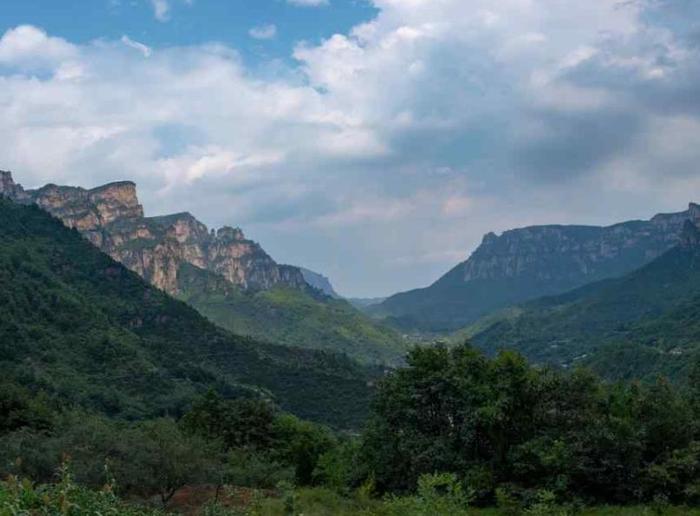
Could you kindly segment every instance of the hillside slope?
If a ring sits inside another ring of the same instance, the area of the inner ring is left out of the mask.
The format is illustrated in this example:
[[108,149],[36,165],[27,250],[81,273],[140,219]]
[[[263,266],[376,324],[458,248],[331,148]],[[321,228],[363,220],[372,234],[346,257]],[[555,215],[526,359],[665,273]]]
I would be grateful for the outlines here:
[[541,299],[522,306],[516,314],[509,314],[492,322],[472,337],[475,344],[489,351],[504,348],[519,350],[532,360],[568,366],[577,363],[589,364],[610,378],[632,378],[664,373],[676,377],[691,364],[700,351],[700,232],[694,224],[687,221],[680,244],[642,268],[620,278],[595,283],[559,296]]
[[373,315],[384,318],[401,328],[432,332],[450,332],[469,324],[490,312],[543,296],[559,294],[592,282],[623,275],[648,263],[678,243],[677,236],[686,220],[700,220],[700,206],[692,203],[687,211],[669,214],[660,214],[647,221],[631,221],[606,227],[586,226],[536,226],[506,231],[500,237],[490,232],[468,260],[458,265],[428,288],[397,294],[368,310]]
[[6,378],[105,413],[133,418],[164,414],[178,415],[195,395],[213,387],[228,396],[261,395],[274,399],[281,407],[302,417],[346,428],[360,426],[369,402],[371,375],[342,356],[270,345],[235,336],[213,325],[191,308],[148,284],[45,212],[34,206],[22,206],[0,198],[0,330],[0,373]]
[[[311,271],[292,266],[279,264],[256,242],[247,238],[240,228],[224,227],[212,231],[188,212],[147,218],[137,196],[136,185],[128,181],[112,183],[88,190],[78,187],[50,185],[34,190],[26,190],[14,182],[10,173],[0,171],[0,194],[24,204],[35,204],[63,221],[66,226],[79,230],[90,242],[156,287],[187,301],[213,320],[237,334],[297,347],[343,352],[365,363],[401,364],[407,348],[397,331],[385,327],[345,303],[333,299],[334,290],[327,279]],[[220,279],[204,281],[206,288],[200,288],[202,281],[192,281],[194,270],[199,271],[198,276]]]
[[409,345],[393,330],[379,325],[353,307],[345,300],[328,298],[314,293],[279,287],[262,291],[244,291],[226,282],[224,278],[192,266],[184,265],[178,275],[180,298],[185,301],[218,325],[235,333],[290,346],[318,349],[343,353],[363,364],[401,365]]

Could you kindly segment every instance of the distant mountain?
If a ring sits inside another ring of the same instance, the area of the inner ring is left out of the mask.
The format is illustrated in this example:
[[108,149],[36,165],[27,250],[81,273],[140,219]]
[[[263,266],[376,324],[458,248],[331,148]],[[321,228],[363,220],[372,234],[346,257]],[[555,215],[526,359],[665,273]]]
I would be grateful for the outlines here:
[[506,231],[500,237],[492,233],[485,236],[482,243],[468,260],[458,265],[429,287],[395,295],[369,310],[376,316],[385,318],[401,328],[433,332],[453,331],[475,321],[486,314],[505,307],[543,296],[559,294],[595,281],[622,275],[637,269],[665,252],[678,243],[678,235],[685,220],[700,220],[700,206],[692,203],[686,212],[658,215],[647,221],[630,221],[606,227],[586,226],[536,226]]
[[379,297],[375,298],[348,298],[348,300],[352,305],[361,310],[367,309],[373,306],[373,305],[377,305],[383,302],[388,298],[385,297]]
[[68,227],[77,229],[92,243],[155,286],[174,296],[184,299],[223,327],[239,334],[299,347],[343,352],[365,363],[400,364],[407,348],[399,334],[364,315],[345,303],[331,298],[336,295],[327,278],[300,268],[276,263],[257,243],[246,238],[240,228],[226,227],[211,231],[188,212],[147,218],[137,198],[136,185],[128,181],[113,183],[89,190],[77,187],[48,185],[36,190],[26,190],[14,182],[10,172],[0,172],[0,194],[22,203],[35,204],[63,221]]
[[328,296],[335,299],[340,299],[341,297],[335,290],[329,279],[323,275],[305,268],[299,267],[302,273],[304,280],[311,286]]
[[107,414],[130,418],[182,413],[194,397],[213,387],[226,396],[263,396],[272,399],[282,407],[302,417],[344,428],[356,428],[361,424],[368,405],[374,374],[339,355],[277,346],[237,337],[215,326],[191,308],[150,285],[45,212],[33,206],[22,206],[0,198],[0,374],[7,379]]
[[694,223],[686,221],[678,245],[638,270],[619,278],[597,282],[558,296],[543,298],[523,305],[518,309],[494,318],[474,333],[473,342],[481,348],[492,352],[499,348],[517,349],[536,362],[571,366],[578,363],[591,365],[601,373],[615,379],[651,376],[662,373],[679,378],[700,356],[700,231]]

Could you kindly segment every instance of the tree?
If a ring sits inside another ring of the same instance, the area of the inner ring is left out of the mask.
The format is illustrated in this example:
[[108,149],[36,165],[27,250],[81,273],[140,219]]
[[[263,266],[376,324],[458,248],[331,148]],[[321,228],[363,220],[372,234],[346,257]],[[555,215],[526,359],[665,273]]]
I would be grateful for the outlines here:
[[216,469],[216,455],[210,443],[199,437],[185,434],[172,419],[159,419],[143,423],[133,429],[128,437],[130,447],[128,461],[122,461],[118,470],[122,477],[128,476],[146,495],[155,492],[159,494],[164,505],[170,500],[177,490],[188,484],[206,482],[212,479]]

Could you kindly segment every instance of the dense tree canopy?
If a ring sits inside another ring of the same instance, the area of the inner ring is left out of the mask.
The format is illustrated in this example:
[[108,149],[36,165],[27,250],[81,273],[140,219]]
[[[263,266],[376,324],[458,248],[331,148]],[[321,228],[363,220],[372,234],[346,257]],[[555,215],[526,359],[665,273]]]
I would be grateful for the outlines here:
[[557,373],[551,370],[530,367],[520,355],[506,351],[490,361],[467,344],[451,350],[443,347],[417,349],[409,356],[409,366],[386,379],[379,390],[372,417],[363,439],[363,456],[381,491],[405,492],[414,490],[421,475],[437,472],[454,473],[484,501],[493,501],[497,488],[508,489],[522,497],[545,488],[562,497],[623,504],[663,496],[675,501],[696,500],[700,486],[700,439],[696,398],[689,392],[679,392],[663,379],[648,387],[636,383],[607,385],[588,372]]

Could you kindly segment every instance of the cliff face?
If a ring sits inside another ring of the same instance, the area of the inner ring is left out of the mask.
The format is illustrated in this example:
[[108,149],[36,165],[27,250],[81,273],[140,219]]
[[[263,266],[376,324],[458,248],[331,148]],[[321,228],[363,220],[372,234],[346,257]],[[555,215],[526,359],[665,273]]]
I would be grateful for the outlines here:
[[700,206],[692,203],[687,211],[673,214],[658,215],[649,221],[633,221],[606,227],[572,226],[538,226],[506,231],[499,237],[492,233],[485,236],[481,245],[468,260],[459,266],[464,282],[479,279],[499,279],[525,277],[546,281],[570,282],[572,286],[594,280],[625,273],[654,259],[678,243],[685,220],[700,220]]
[[700,205],[690,204],[689,209],[683,212],[658,215],[647,221],[631,221],[607,227],[550,225],[529,227],[507,231],[500,236],[490,233],[485,236],[481,245],[466,261],[458,265],[430,287],[392,296],[373,310],[380,315],[392,317],[400,324],[408,328],[441,331],[456,329],[470,323],[490,311],[545,295],[558,294],[594,281],[626,274],[650,262],[681,242],[681,232],[686,221],[700,222]]
[[13,181],[10,172],[0,172],[0,194],[21,203],[34,203],[64,222],[66,226],[77,229],[95,245],[157,287],[171,294],[178,294],[178,270],[185,263],[220,274],[232,283],[245,289],[266,290],[275,286],[287,286],[301,289],[308,287],[299,268],[277,264],[257,243],[247,239],[239,228],[225,227],[212,232],[188,212],[158,217],[146,217],[138,201],[135,183],[128,182],[113,183],[89,190],[83,188],[49,185],[36,190],[25,190]]

